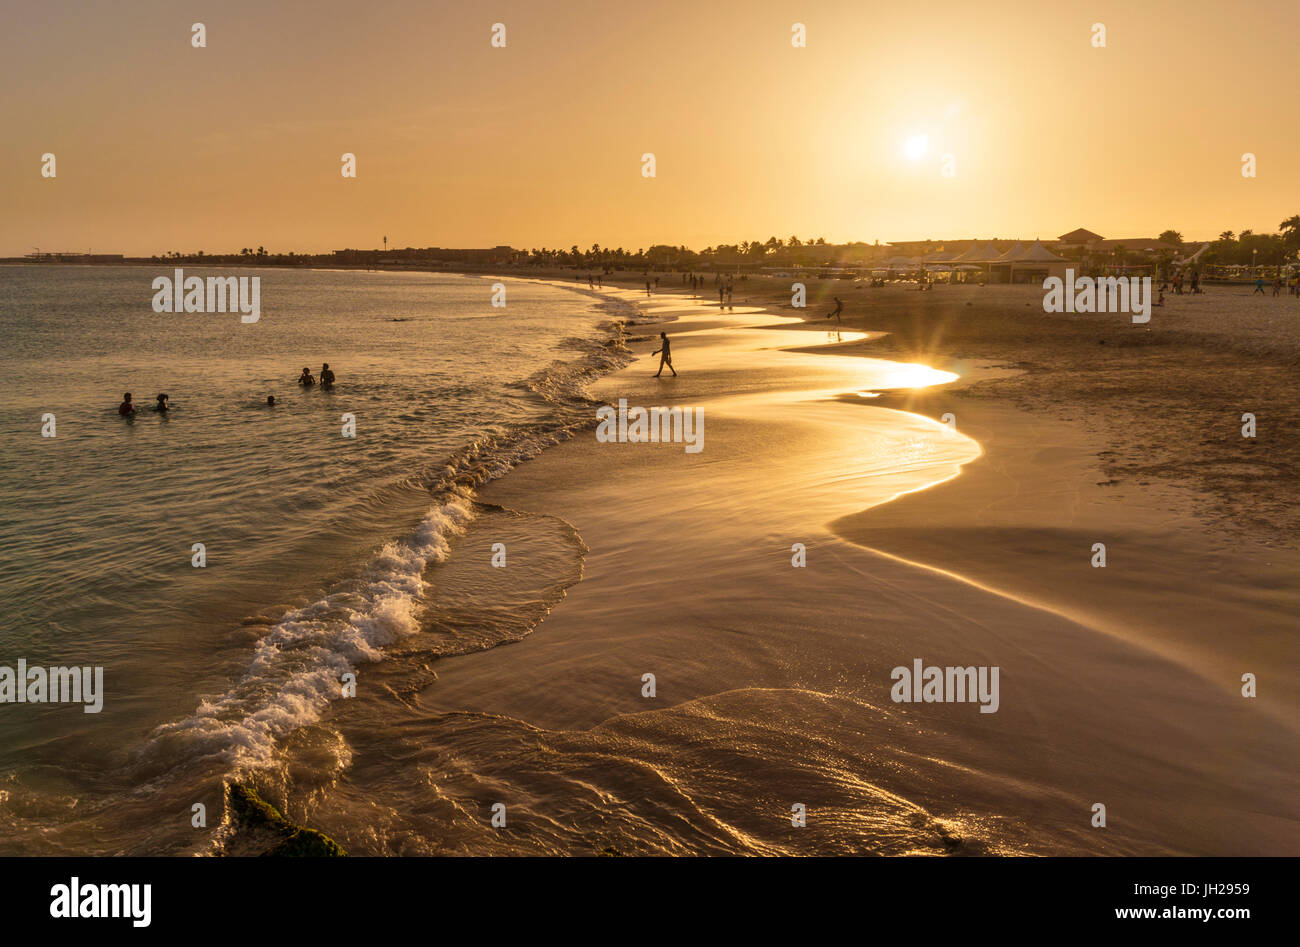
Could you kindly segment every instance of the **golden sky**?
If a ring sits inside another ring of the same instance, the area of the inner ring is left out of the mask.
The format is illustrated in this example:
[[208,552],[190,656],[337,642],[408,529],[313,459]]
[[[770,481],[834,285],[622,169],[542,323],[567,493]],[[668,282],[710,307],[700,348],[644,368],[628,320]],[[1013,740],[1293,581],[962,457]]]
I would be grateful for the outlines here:
[[[1212,238],[1225,229],[1271,231],[1300,208],[1300,103],[1295,76],[1300,39],[1300,2],[1249,0],[1228,5],[1197,0],[873,3],[851,0],[414,2],[404,0],[49,3],[11,0],[0,14],[0,256],[43,250],[150,253],[172,250],[226,252],[260,244],[273,251],[389,246],[692,246],[796,235],[833,241],[1056,236],[1081,225],[1108,237],[1149,236],[1172,227],[1189,239]],[[357,155],[357,179],[340,176],[342,153]],[[57,178],[41,177],[41,155],[56,154]],[[656,154],[657,177],[641,177],[642,153]],[[207,48],[189,44],[194,22],[206,24]],[[806,24],[807,48],[791,46],[793,23]],[[926,154],[909,159],[905,142],[927,137]],[[506,24],[506,48],[489,45],[495,22]],[[1257,155],[1257,178],[1240,174],[1245,152]],[[1106,25],[1106,48],[1092,46],[1094,22]],[[955,177],[939,173],[944,154],[953,155]]]

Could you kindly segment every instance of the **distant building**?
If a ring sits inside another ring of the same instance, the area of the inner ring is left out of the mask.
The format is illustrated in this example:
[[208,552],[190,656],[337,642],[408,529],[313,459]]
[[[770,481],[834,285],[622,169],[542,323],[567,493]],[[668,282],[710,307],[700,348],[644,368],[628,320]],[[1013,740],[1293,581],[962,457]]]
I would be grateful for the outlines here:
[[1085,229],[1081,228],[1058,237],[1058,250],[1067,251],[1079,251],[1095,254],[1112,254],[1121,249],[1128,253],[1155,255],[1162,253],[1178,254],[1184,251],[1184,246],[1149,237],[1131,238],[1106,238]]
[[336,262],[355,264],[399,264],[422,265],[433,263],[454,263],[488,265],[509,264],[517,258],[517,251],[509,246],[503,245],[491,248],[442,248],[438,247],[394,249],[384,251],[348,249],[332,251]]
[[1085,247],[1103,240],[1102,236],[1083,228],[1080,228],[1058,237],[1058,245],[1063,248],[1080,247]]
[[26,255],[25,259],[35,262],[76,263],[121,263],[125,259],[123,254],[103,254],[56,252],[35,252]]

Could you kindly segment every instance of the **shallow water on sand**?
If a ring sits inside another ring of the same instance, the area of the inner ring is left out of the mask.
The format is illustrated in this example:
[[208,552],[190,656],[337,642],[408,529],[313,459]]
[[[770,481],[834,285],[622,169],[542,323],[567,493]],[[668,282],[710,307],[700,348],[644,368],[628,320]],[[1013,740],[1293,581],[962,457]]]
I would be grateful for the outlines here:
[[[699,813],[737,798],[717,766],[700,771],[690,728],[707,719],[723,758],[740,742],[763,749],[770,777],[833,787],[874,797],[875,809],[827,836],[825,824],[808,838],[847,851],[943,850],[944,827],[915,805],[855,775],[870,767],[860,748],[827,736],[810,771],[798,734],[769,724],[794,703],[831,729],[886,717],[848,692],[833,696],[786,681],[726,698],[741,651],[681,657],[711,684],[707,703],[688,703],[639,729],[582,669],[592,657],[585,643],[566,642],[560,665],[578,675],[582,725],[545,735],[526,720],[557,724],[574,709],[516,667],[508,683],[527,705],[517,718],[474,709],[498,687],[490,672],[470,696],[437,680],[446,668],[473,667],[533,634],[582,580],[589,542],[572,523],[545,510],[483,502],[478,489],[555,443],[592,436],[595,403],[585,389],[628,358],[605,322],[635,296],[613,290],[607,303],[538,283],[511,282],[506,313],[491,309],[485,281],[451,276],[263,271],[263,321],[250,327],[227,315],[156,316],[148,309],[150,268],[15,270],[0,287],[0,323],[16,340],[2,367],[16,382],[0,426],[5,448],[3,502],[18,513],[0,528],[0,547],[17,567],[0,582],[4,654],[44,663],[104,665],[107,696],[102,715],[66,706],[8,706],[0,717],[0,819],[5,853],[219,852],[230,839],[222,788],[229,778],[249,778],[292,818],[324,828],[355,853],[582,852],[599,843],[637,852],[803,851],[765,836],[762,827],[698,819]],[[941,383],[953,375],[859,356],[844,359],[782,349],[857,342],[862,334],[791,331],[788,319],[761,313],[705,311],[675,303],[636,316],[641,323],[672,314],[680,379],[664,379],[655,403],[704,405],[714,440],[701,455],[675,455],[701,473],[674,501],[699,509],[687,546],[658,573],[627,577],[626,591],[673,580],[674,561],[700,596],[753,568],[752,557],[711,555],[740,517],[755,536],[823,535],[820,523],[952,477],[980,448],[927,417],[836,402],[845,393]],[[619,505],[619,490],[643,475],[645,454],[614,444],[573,488]],[[175,412],[121,421],[113,411],[120,389],[171,394]],[[297,390],[297,370],[328,359],[340,379],[335,392]],[[534,826],[523,836],[490,831],[485,807],[499,800]],[[781,438],[788,465],[734,426],[758,414]],[[610,628],[633,625],[616,592],[595,612]],[[617,374],[593,389],[599,401],[616,401],[624,386]],[[37,420],[47,410],[58,414],[58,438],[41,440]],[[207,545],[207,568],[191,567],[191,543]],[[339,436],[344,411],[357,417],[357,439]],[[191,806],[207,806],[208,828],[191,827]],[[341,700],[346,675],[357,675],[356,695]],[[634,813],[619,800],[643,798]]]
[[[853,574],[827,567],[837,545],[822,523],[951,477],[980,451],[976,442],[918,415],[834,400],[830,395],[954,377],[886,361],[781,351],[823,341],[818,333],[786,329],[789,319],[763,314],[698,314],[679,306],[652,306],[643,317],[682,316],[667,327],[681,376],[650,379],[657,360],[640,361],[592,386],[602,401],[703,407],[705,449],[690,455],[678,444],[596,444],[589,431],[488,487],[484,497],[520,509],[544,509],[574,523],[588,552],[582,578],[532,635],[509,648],[439,660],[435,680],[406,675],[393,687],[409,697],[402,708],[361,701],[350,718],[330,717],[357,752],[350,773],[327,793],[291,809],[360,851],[377,853],[538,854],[824,853],[947,853],[958,840],[966,853],[1017,850],[1022,837],[975,813],[939,818],[879,778],[883,767],[930,786],[942,779],[942,766],[921,766],[892,735],[911,725],[903,714],[860,697],[867,674]],[[807,831],[791,831],[790,805],[800,799],[816,812]],[[813,569],[791,569],[792,541],[807,543]],[[401,751],[382,746],[374,734],[390,728],[403,735]],[[645,671],[659,674],[655,700],[640,694]],[[507,828],[491,826],[492,806],[505,806]],[[456,567],[462,546],[457,542],[440,570]],[[479,558],[465,573],[489,571]]]

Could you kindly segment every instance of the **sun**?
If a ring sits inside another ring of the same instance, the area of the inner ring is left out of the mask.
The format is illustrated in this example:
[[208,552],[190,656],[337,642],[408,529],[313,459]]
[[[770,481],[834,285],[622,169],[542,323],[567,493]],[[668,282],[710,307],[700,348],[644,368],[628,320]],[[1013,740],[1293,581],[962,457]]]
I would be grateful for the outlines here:
[[904,144],[904,154],[909,160],[916,161],[924,157],[928,153],[929,147],[929,139],[927,135],[919,134],[908,137]]

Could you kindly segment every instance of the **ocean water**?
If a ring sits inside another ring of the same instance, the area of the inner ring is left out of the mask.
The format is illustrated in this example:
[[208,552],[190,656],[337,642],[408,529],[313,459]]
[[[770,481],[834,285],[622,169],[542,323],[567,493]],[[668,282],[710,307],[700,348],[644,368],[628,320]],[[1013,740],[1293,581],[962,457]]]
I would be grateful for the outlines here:
[[[352,674],[361,698],[391,701],[432,678],[435,657],[484,649],[525,636],[581,575],[584,546],[572,526],[551,517],[483,505],[473,488],[594,422],[584,385],[628,361],[622,338],[623,304],[536,282],[509,282],[505,309],[490,306],[491,281],[459,275],[188,268],[187,275],[260,276],[261,321],[244,325],[237,314],[155,314],[151,281],[171,267],[68,267],[0,267],[0,367],[8,392],[0,411],[0,665],[104,667],[104,710],[88,715],[76,704],[0,704],[0,854],[208,853],[226,845],[223,785],[253,774],[272,798],[307,805],[353,764],[353,749],[325,719]],[[512,559],[510,569],[462,568],[446,556],[453,541],[485,560],[498,542]],[[295,385],[302,366],[318,374],[323,361],[338,375],[332,392]],[[134,419],[119,418],[116,405],[128,390],[140,409]],[[169,394],[173,410],[163,416],[150,408],[158,392]],[[55,437],[41,436],[45,415],[54,414]],[[193,566],[194,544],[204,545],[206,566]],[[343,437],[344,414],[354,418],[356,438]],[[205,806],[207,826],[195,826],[194,805]],[[376,742],[397,753],[401,733]]]

